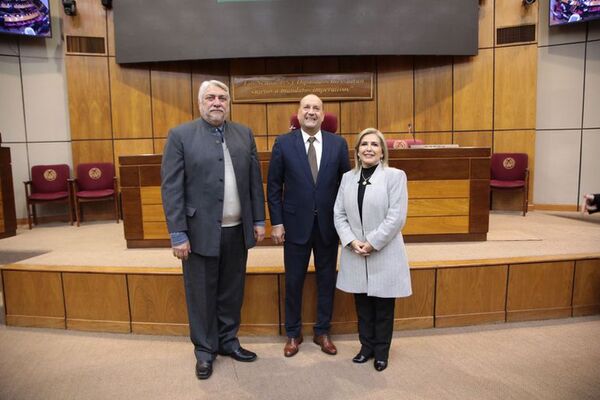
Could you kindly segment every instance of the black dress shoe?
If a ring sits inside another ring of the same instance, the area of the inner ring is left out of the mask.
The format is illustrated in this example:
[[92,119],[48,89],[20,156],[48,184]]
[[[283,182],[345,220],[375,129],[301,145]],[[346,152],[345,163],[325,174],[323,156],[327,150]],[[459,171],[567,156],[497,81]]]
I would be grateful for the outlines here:
[[361,364],[366,362],[373,357],[371,356],[366,356],[359,352],[352,360],[352,362]]
[[211,376],[213,369],[212,365],[212,361],[197,361],[196,365],[195,374],[196,372],[196,377],[201,380],[207,379]]
[[244,362],[251,362],[256,360],[257,358],[257,354],[251,351],[245,349],[241,347],[240,347],[228,355],[237,361]]
[[374,363],[374,368],[378,371],[380,372],[386,369],[388,364],[388,362],[387,361],[375,360]]

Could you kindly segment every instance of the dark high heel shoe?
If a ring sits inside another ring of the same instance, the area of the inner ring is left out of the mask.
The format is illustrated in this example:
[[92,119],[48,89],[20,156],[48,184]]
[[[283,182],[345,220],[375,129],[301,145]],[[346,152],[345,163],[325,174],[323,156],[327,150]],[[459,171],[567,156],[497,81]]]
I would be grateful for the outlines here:
[[388,362],[387,361],[375,360],[374,363],[374,368],[378,371],[380,372],[386,369],[388,364]]
[[373,357],[371,356],[366,356],[359,352],[352,360],[352,362],[361,364],[366,362]]

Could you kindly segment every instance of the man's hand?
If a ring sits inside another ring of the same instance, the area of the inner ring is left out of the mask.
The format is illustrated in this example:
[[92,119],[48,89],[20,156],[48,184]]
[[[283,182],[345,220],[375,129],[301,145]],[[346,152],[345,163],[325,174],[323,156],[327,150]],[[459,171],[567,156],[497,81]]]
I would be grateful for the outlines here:
[[173,255],[179,259],[183,260],[187,260],[188,257],[191,249],[189,241],[186,242],[180,245],[172,247]]
[[279,225],[272,226],[271,235],[271,237],[275,244],[280,244],[284,242],[285,240],[285,230],[283,224],[279,224]]
[[593,205],[594,195],[592,194],[585,194],[583,197],[583,203],[581,207],[581,213],[585,214],[596,210],[597,206]]
[[265,235],[265,227],[260,225],[254,225],[254,235],[255,239],[257,242],[261,242],[264,239]]

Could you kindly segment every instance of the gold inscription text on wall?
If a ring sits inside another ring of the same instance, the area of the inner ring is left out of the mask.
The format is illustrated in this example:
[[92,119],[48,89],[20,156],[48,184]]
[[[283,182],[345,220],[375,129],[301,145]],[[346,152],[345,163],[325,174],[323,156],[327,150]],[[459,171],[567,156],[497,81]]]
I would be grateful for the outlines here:
[[362,73],[316,74],[295,74],[248,76],[232,76],[231,81],[232,102],[237,103],[251,103],[296,102],[308,94],[315,94],[323,100],[368,100],[373,99],[373,73],[366,72]]

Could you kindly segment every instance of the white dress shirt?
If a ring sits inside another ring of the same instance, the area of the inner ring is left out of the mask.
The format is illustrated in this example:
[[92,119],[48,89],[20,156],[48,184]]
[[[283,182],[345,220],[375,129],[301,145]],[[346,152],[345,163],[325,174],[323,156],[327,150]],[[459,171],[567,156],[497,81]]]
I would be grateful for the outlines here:
[[[317,162],[317,167],[320,167],[320,164],[322,152],[322,134],[320,130],[314,135],[316,141],[312,142],[315,149]],[[308,140],[311,136],[302,130],[301,131],[306,152],[308,153],[309,146],[310,144]]]

